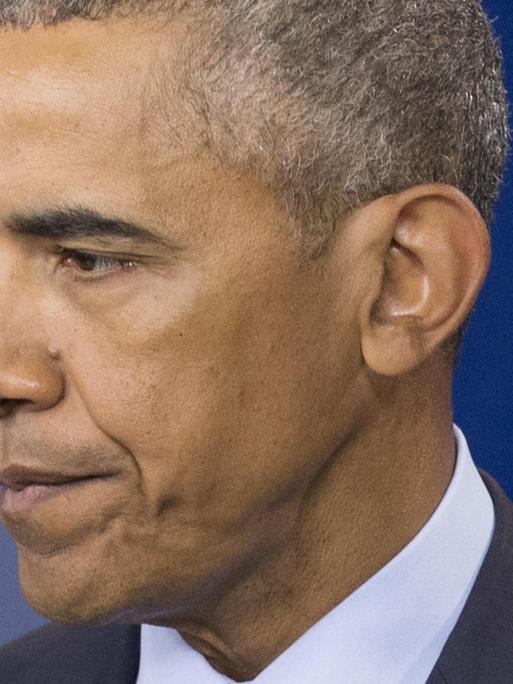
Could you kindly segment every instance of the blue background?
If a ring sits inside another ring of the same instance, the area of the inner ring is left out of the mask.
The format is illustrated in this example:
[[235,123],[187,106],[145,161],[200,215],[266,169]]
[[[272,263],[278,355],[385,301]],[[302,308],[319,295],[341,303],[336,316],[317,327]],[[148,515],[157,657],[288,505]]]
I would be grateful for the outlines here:
[[[510,163],[492,231],[493,247],[492,269],[479,301],[468,331],[457,368],[454,395],[456,421],[463,429],[469,442],[475,461],[493,475],[513,499],[513,469],[512,465],[513,419],[510,414],[513,408],[513,309],[512,282],[513,242],[510,236],[510,225],[513,209],[513,164]],[[0,645],[45,622],[33,613],[21,597],[17,583],[15,544],[0,527]],[[506,74],[509,92],[513,95],[513,14],[509,0],[487,0],[484,4],[494,22],[496,32],[500,36],[506,63]]]

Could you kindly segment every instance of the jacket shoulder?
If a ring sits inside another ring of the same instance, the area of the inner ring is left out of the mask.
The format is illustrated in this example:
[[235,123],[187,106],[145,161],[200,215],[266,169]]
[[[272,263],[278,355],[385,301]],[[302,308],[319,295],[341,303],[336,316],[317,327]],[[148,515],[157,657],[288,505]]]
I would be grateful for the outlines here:
[[134,684],[139,666],[140,634],[140,627],[135,625],[127,626],[110,625],[106,626],[69,626],[49,624],[31,632],[0,648],[0,683],[5,684],[69,684],[97,684],[108,682],[114,684]]

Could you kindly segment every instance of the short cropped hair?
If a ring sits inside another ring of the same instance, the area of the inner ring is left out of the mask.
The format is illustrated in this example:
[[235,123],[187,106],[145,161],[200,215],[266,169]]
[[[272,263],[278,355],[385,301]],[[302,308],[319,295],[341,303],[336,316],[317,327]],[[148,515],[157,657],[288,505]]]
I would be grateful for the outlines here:
[[374,199],[421,183],[442,182],[456,186],[473,201],[489,224],[508,150],[508,114],[499,47],[479,0],[168,0],[0,0],[0,24],[26,29],[35,23],[54,24],[74,18],[97,19],[148,12],[171,16],[193,7],[198,39],[188,52],[187,97],[207,132],[203,137],[205,147],[223,163],[251,170],[274,190],[297,230],[317,253],[321,253],[339,216]]

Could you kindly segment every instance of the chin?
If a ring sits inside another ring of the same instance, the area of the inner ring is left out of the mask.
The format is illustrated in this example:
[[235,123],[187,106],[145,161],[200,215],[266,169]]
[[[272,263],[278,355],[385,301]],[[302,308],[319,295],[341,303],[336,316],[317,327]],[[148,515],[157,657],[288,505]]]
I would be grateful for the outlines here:
[[117,577],[88,560],[82,561],[72,553],[53,556],[40,556],[20,546],[18,555],[19,561],[19,578],[21,590],[26,600],[33,610],[51,621],[66,624],[82,625],[93,624],[104,624],[115,621],[115,616],[124,610],[126,599],[122,593],[122,584]]
[[48,587],[44,584],[38,585],[28,581],[20,580],[21,590],[27,602],[35,612],[53,622],[64,624],[73,625],[106,624],[113,621],[112,616],[116,611],[112,605],[106,605],[103,600],[101,604],[97,601],[84,600],[79,587],[67,587],[63,590],[59,590],[59,587]]
[[[19,546],[19,577],[22,593],[33,610],[53,622],[71,625],[110,624],[135,624],[150,621],[154,617],[181,615],[184,607],[190,604],[191,591],[184,588],[183,577],[175,585],[183,589],[167,593],[164,610],[160,587],[155,586],[147,576],[138,576],[134,566],[103,554],[95,555],[91,553],[91,548],[83,549],[76,548],[50,556],[44,556]],[[170,578],[169,587],[174,584]],[[163,580],[159,574],[159,583]]]
[[[114,541],[98,537],[92,537],[84,542],[47,553],[18,543],[19,575],[21,589],[28,603],[36,612],[54,622],[73,625],[103,624],[135,624],[159,620],[174,621],[188,614],[195,605],[200,594],[202,573],[197,571],[199,563],[181,561],[180,567],[171,568],[169,563],[151,566],[146,553],[122,547]],[[214,575],[210,566],[204,574]]]

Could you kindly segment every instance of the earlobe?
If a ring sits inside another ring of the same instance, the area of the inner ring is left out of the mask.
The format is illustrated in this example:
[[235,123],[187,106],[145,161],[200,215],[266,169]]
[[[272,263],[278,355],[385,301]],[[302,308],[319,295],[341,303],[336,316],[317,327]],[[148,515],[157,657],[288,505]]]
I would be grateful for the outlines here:
[[470,313],[488,270],[490,255],[490,243],[487,229],[478,211],[468,198],[451,186],[434,184],[414,187],[397,195],[386,220],[391,222],[388,232],[388,243],[382,265],[382,278],[379,293],[368,309],[362,312],[362,353],[367,366],[377,373],[389,376],[405,373],[417,367],[433,354],[442,342],[454,335]]

